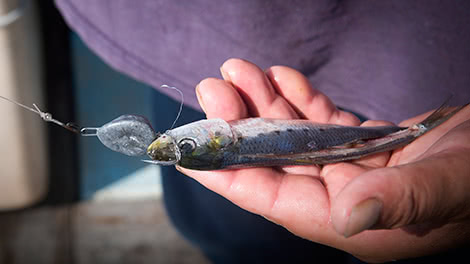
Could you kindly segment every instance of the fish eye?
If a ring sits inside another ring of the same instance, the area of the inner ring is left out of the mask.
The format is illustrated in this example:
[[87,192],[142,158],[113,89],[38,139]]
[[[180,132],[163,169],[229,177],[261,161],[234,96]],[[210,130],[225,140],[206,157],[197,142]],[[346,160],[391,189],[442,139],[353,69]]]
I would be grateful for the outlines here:
[[178,146],[181,152],[193,152],[196,147],[196,143],[194,139],[188,138],[183,138],[183,139],[179,141]]

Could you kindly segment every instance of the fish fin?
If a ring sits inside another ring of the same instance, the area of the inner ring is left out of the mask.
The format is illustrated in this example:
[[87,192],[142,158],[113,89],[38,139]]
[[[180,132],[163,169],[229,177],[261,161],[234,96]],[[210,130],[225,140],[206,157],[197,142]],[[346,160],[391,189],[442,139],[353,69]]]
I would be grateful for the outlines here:
[[367,140],[358,139],[360,140],[355,140],[348,142],[345,143],[341,145],[333,146],[327,149],[343,149],[358,148],[363,147]]
[[451,96],[437,109],[430,115],[422,121],[416,125],[423,128],[424,128],[424,132],[428,131],[438,126],[446,121],[462,109],[469,105],[470,103],[468,103],[453,109],[453,107],[449,106],[449,102],[452,96]]
[[360,147],[366,141],[362,139],[357,139],[347,142],[346,142],[340,145],[328,146],[323,146],[319,145],[314,141],[309,142],[307,145],[311,151],[318,151],[328,149],[338,149],[351,148]]

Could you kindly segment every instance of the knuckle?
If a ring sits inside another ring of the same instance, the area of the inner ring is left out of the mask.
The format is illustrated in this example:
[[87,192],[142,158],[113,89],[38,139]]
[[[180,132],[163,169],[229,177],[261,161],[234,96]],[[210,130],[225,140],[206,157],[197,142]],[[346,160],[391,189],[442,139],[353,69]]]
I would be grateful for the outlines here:
[[395,208],[392,209],[388,219],[386,220],[388,228],[397,228],[419,223],[425,220],[428,209],[427,207],[430,203],[430,199],[432,199],[430,187],[425,183],[416,183],[415,185],[414,179],[406,179],[400,178],[401,187],[396,197],[398,198]]

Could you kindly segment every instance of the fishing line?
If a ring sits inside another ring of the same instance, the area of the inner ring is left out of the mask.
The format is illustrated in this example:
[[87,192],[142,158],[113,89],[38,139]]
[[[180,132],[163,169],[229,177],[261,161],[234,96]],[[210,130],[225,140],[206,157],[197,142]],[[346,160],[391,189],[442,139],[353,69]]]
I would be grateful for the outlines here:
[[57,120],[52,117],[52,114],[45,112],[41,111],[37,105],[33,104],[34,109],[30,107],[10,99],[0,95],[0,98],[10,102],[18,106],[35,113],[39,115],[44,121],[54,123],[72,132],[80,134],[80,129],[76,124],[70,123],[66,123],[66,124]]
[[181,101],[178,113],[171,127],[170,126],[170,130],[173,129],[180,116],[181,115],[184,103],[184,96],[183,92],[179,89],[175,87],[167,85],[163,84],[165,85],[161,85],[161,88],[165,88],[170,89],[177,91],[180,95]]

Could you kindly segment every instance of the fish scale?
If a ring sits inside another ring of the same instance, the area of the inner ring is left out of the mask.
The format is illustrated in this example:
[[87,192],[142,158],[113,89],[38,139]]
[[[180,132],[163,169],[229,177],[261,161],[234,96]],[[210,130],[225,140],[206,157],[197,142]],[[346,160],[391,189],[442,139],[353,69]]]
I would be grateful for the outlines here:
[[302,153],[324,148],[339,146],[355,141],[382,137],[389,134],[406,128],[394,126],[368,127],[354,127],[328,126],[317,124],[303,120],[286,120],[282,121],[271,119],[256,118],[242,121],[229,122],[235,135],[238,135],[238,154],[242,155],[258,153],[267,154],[287,154]]

